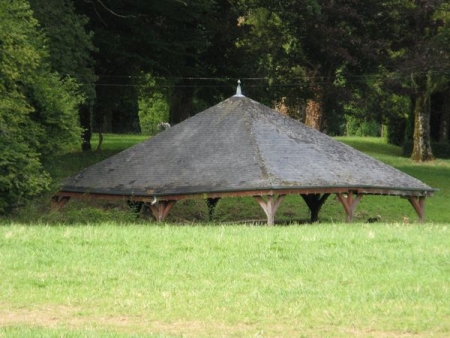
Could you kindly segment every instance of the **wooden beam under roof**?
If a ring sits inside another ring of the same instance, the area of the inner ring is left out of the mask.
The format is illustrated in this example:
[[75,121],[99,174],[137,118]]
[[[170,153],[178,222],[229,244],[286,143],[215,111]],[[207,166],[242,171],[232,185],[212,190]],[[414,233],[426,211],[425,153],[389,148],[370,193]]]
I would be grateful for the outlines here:
[[[68,203],[71,198],[90,200],[100,199],[107,200],[116,200],[144,202],[150,209],[154,217],[157,221],[161,221],[166,218],[176,201],[191,199],[214,199],[230,197],[255,197],[257,201],[267,215],[268,225],[273,225],[275,220],[275,214],[282,201],[284,196],[293,194],[302,196],[311,211],[311,221],[317,221],[320,209],[330,194],[336,194],[343,206],[346,214],[346,221],[351,222],[356,208],[363,195],[384,195],[397,196],[408,199],[416,212],[421,222],[425,220],[425,198],[433,193],[429,191],[410,191],[394,189],[362,188],[327,187],[322,188],[271,189],[240,191],[212,192],[206,192],[195,194],[165,195],[157,196],[157,205],[152,204],[155,200],[155,196],[151,195],[122,195],[72,192],[59,192],[54,195],[52,199],[52,211],[59,211]],[[279,196],[276,200],[272,200],[275,195]],[[267,196],[266,201],[262,198]]]

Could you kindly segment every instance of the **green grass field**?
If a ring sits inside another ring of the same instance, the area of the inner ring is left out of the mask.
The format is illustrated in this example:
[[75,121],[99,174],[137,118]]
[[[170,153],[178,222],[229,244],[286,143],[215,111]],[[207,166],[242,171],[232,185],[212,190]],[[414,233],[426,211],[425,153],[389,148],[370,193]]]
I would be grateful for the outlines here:
[[448,337],[450,333],[450,277],[449,229],[447,225],[402,225],[326,224],[310,226],[271,227],[259,226],[146,226],[105,224],[78,226],[25,226],[17,224],[1,227],[0,304],[0,336],[68,336],[79,337],[103,335],[115,337],[137,336],[200,337],[216,336],[247,337],[260,336],[275,337],[379,337]]
[[[364,197],[358,207],[355,223],[345,225],[342,206],[332,198],[325,204],[318,223],[313,225],[304,223],[308,216],[307,209],[298,197],[290,196],[282,205],[277,215],[279,226],[269,227],[259,225],[265,214],[252,198],[224,199],[219,204],[215,223],[209,223],[204,200],[178,202],[166,223],[159,224],[133,214],[123,203],[71,201],[61,213],[49,213],[51,191],[0,220],[0,337],[432,337],[450,337],[450,211],[448,207],[450,180],[450,161],[437,160],[428,164],[417,164],[401,156],[400,149],[375,138],[339,138],[344,142],[408,173],[441,190],[427,200],[427,223],[416,223],[417,217],[407,201],[396,197]],[[146,138],[139,136],[105,135],[104,148],[96,153],[71,152],[54,162],[50,170],[55,177],[62,178]],[[366,224],[366,218],[381,215],[381,223]]]

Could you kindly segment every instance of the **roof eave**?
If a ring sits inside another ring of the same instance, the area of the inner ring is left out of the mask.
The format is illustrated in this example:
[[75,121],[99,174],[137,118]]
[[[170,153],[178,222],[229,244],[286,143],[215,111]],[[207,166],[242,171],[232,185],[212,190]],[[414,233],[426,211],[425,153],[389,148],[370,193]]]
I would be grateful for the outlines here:
[[87,190],[74,188],[68,188],[60,190],[56,195],[59,196],[67,196],[77,198],[86,198],[93,199],[97,198],[106,199],[125,199],[140,200],[144,201],[156,198],[164,200],[176,200],[198,198],[215,198],[228,197],[251,196],[278,195],[287,195],[298,194],[303,195],[329,193],[353,193],[371,195],[388,195],[405,197],[412,196],[431,196],[439,189],[427,188],[384,187],[364,186],[298,186],[280,187],[274,186],[272,187],[263,187],[243,189],[223,189],[204,191],[192,191],[164,192],[151,190],[130,192],[113,189],[104,190],[96,189]]

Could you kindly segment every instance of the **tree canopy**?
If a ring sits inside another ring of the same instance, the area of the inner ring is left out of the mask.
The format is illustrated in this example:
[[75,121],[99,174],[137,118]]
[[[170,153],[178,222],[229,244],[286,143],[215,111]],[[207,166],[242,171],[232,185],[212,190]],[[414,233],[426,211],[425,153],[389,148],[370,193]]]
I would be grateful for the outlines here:
[[1,0],[0,11],[0,204],[0,212],[4,212],[24,199],[38,194],[49,187],[50,177],[44,169],[43,163],[70,144],[78,141],[80,130],[78,126],[77,107],[83,98],[76,82],[69,78],[63,79],[51,69],[50,59],[45,36],[26,1],[13,1]]

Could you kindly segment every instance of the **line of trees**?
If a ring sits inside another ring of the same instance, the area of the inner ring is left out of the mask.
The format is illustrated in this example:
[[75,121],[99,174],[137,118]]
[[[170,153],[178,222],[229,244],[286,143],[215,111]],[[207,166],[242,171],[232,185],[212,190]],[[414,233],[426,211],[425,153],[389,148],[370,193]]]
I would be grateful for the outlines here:
[[233,94],[236,79],[241,78],[247,96],[275,107],[315,128],[331,134],[341,134],[357,125],[383,125],[390,142],[400,145],[409,140],[413,144],[411,157],[419,162],[433,160],[432,140],[448,143],[450,123],[450,4],[444,0],[160,0],[13,0],[0,0],[0,212],[5,212],[19,201],[33,196],[48,188],[51,179],[44,169],[52,157],[78,141],[84,151],[91,150],[91,132],[140,133],[141,126],[150,125],[146,112],[151,111],[158,120],[166,115],[173,125]]

